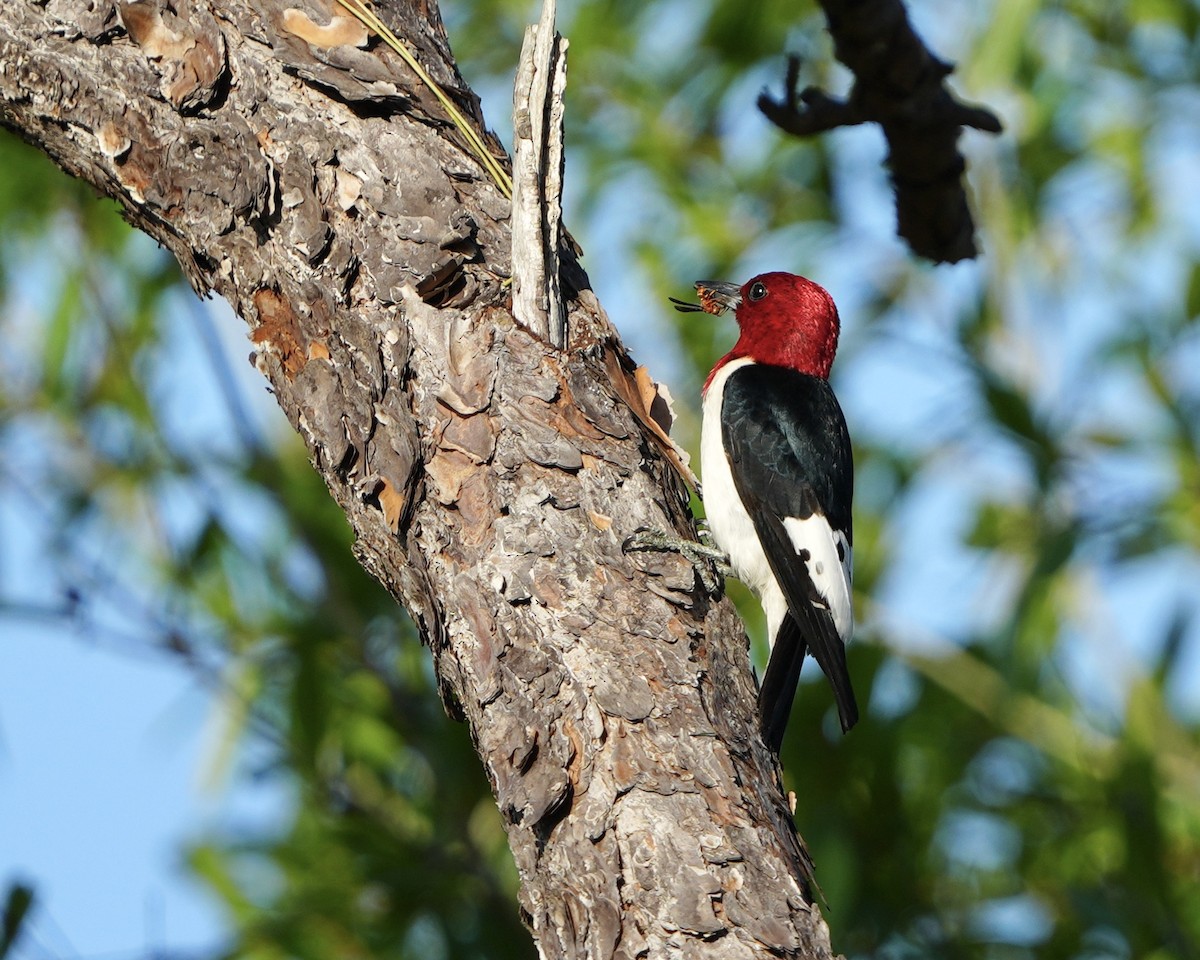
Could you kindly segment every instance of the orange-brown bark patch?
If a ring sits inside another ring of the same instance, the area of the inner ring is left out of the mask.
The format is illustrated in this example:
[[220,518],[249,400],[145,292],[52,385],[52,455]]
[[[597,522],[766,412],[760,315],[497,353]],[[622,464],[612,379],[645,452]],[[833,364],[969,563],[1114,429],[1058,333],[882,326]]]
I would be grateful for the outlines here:
[[369,34],[366,28],[356,17],[334,14],[328,24],[322,25],[315,23],[304,11],[294,8],[283,10],[281,25],[284,30],[317,47],[326,48],[346,45],[365,48],[369,39]]
[[385,479],[382,483],[376,495],[385,520],[392,533],[398,532],[406,501],[404,493]]
[[259,323],[251,334],[251,341],[278,354],[285,373],[289,380],[294,379],[307,362],[307,351],[301,347],[302,334],[297,316],[288,301],[271,288],[263,287],[254,293],[253,301],[259,317]]

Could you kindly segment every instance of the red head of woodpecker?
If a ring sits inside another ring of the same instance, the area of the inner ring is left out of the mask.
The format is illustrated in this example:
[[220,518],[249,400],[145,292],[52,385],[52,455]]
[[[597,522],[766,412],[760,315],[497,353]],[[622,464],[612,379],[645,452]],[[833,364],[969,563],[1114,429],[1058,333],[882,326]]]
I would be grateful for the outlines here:
[[701,305],[675,303],[679,309],[719,314],[732,308],[741,332],[733,349],[716,363],[704,386],[701,464],[707,522],[718,545],[728,553],[733,572],[757,593],[766,615],[771,654],[759,694],[764,737],[776,751],[781,744],[806,650],[812,653],[831,684],[843,732],[853,726],[859,716],[845,661],[845,647],[853,628],[851,596],[853,465],[845,418],[827,380],[838,344],[839,318],[831,296],[817,284],[797,275],[776,272],[758,275],[743,285],[705,281],[695,283]]

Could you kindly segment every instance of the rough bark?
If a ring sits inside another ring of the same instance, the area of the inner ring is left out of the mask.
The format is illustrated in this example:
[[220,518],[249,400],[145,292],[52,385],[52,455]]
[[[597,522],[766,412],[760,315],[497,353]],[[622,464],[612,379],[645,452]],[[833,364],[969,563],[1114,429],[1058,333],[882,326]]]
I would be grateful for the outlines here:
[[760,109],[775,125],[796,136],[809,136],[841,126],[877,121],[887,139],[897,213],[897,232],[917,254],[938,262],[954,262],[975,257],[974,225],[964,185],[965,162],[956,144],[964,126],[999,134],[1002,124],[989,110],[961,103],[944,83],[954,68],[931,53],[914,31],[901,0],[818,0],[826,16],[837,58],[854,73],[854,85],[847,100],[840,100],[812,87],[797,92],[800,60],[790,57],[783,98],[777,100],[764,92],[757,101]]
[[[731,605],[704,595],[687,563],[672,554],[626,555],[622,540],[644,525],[693,533],[684,488],[638,416],[630,361],[575,264],[564,264],[568,343],[560,351],[516,322],[511,314],[509,203],[486,177],[434,100],[397,58],[323,0],[180,0],[114,4],[109,0],[7,2],[0,13],[0,121],[124,206],[128,219],[173,251],[197,292],[222,294],[248,323],[256,360],[357,535],[356,556],[408,608],[432,651],[446,704],[468,723],[501,809],[521,877],[524,915],[544,957],[831,956],[827,930],[807,891],[806,856],[793,828],[775,763],[756,731],[754,691],[744,634]],[[458,78],[435,5],[418,0],[376,7],[437,80],[481,126],[477,103]]]

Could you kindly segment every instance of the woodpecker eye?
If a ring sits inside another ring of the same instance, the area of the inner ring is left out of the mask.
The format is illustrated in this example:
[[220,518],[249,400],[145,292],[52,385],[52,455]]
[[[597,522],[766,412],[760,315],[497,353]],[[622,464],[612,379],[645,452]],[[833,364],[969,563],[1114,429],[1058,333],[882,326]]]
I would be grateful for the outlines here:
[[748,297],[751,301],[758,301],[764,298],[767,294],[767,289],[762,282],[756,282],[749,288]]

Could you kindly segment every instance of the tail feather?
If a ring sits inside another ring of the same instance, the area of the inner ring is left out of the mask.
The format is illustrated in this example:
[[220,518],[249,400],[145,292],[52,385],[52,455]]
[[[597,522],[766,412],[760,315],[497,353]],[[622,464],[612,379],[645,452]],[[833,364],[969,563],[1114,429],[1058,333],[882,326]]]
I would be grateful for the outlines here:
[[759,692],[759,711],[764,739],[769,747],[778,754],[790,716],[807,645],[797,624],[790,615],[785,617],[776,637]]
[[[803,630],[789,613],[780,626],[759,691],[759,711],[764,739],[775,752],[779,751],[789,719],[803,663],[808,647]],[[839,643],[830,646],[834,653],[835,663],[829,665],[821,664],[827,674],[834,696],[843,733],[849,731],[858,721],[858,709],[845,661],[844,647]],[[813,610],[814,618],[820,615],[820,611]]]
[[[756,528],[775,577],[786,599],[789,612],[776,639],[776,649],[788,630],[795,630],[800,637],[800,649],[810,652],[827,677],[833,691],[843,732],[848,731],[857,722],[858,712],[846,662],[844,639],[839,634],[830,611],[808,575],[807,563],[784,563],[781,559],[795,553],[795,548],[781,519],[772,516],[755,514]],[[790,649],[782,653],[787,665],[787,677],[780,677],[778,690],[783,691],[785,678],[791,684],[786,690],[787,702],[791,704],[803,657],[799,656],[793,664]]]

